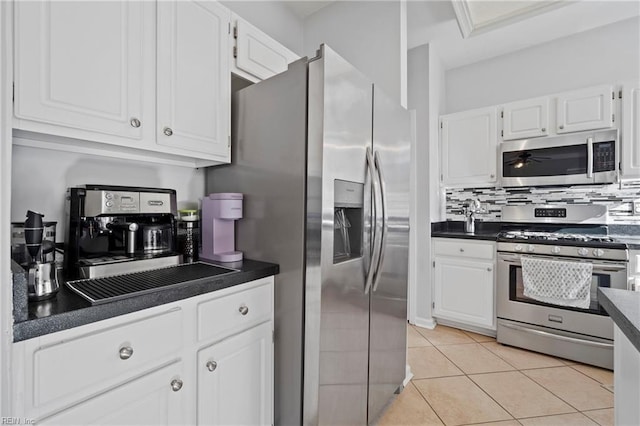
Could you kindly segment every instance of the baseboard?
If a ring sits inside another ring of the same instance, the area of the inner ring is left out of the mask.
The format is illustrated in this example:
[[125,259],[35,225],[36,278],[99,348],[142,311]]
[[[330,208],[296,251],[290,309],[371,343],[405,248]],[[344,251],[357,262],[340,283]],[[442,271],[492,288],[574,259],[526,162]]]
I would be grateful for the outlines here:
[[416,317],[414,322],[413,325],[420,327],[429,329],[433,329],[435,328],[437,324],[434,318],[433,317],[429,318],[424,318]]
[[413,377],[414,376],[411,370],[411,368],[409,364],[406,364],[406,369],[405,378],[403,382],[403,387],[406,387]]

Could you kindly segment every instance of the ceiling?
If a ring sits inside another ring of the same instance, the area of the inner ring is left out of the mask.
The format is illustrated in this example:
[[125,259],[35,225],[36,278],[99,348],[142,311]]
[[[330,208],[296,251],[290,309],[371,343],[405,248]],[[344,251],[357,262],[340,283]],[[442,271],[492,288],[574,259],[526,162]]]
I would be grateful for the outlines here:
[[[409,49],[428,43],[433,46],[447,70],[505,54],[640,15],[640,2],[632,0],[417,0],[407,0],[407,37]],[[284,3],[302,20],[335,1],[295,0]]]

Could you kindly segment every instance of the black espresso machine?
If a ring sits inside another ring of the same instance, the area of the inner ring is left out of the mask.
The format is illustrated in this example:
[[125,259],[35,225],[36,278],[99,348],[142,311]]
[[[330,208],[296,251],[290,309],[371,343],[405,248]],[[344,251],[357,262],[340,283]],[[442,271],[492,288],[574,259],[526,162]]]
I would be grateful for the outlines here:
[[66,204],[66,227],[64,245],[64,270],[67,279],[95,278],[134,272],[176,265],[181,262],[182,256],[176,252],[177,215],[176,190],[167,189],[101,185],[83,185],[67,189]]

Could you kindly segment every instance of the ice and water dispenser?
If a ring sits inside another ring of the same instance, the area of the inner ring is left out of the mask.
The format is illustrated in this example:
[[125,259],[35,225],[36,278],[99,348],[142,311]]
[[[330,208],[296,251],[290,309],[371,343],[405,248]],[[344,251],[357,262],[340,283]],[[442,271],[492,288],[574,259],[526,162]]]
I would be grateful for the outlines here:
[[334,180],[334,259],[333,263],[339,263],[362,256],[363,220],[363,203],[364,185],[359,183],[341,180]]
[[205,259],[223,262],[233,262],[243,260],[243,253],[235,250],[235,221],[242,218],[243,214],[242,204],[243,202],[243,194],[239,193],[212,193],[202,199],[202,253],[200,257]]

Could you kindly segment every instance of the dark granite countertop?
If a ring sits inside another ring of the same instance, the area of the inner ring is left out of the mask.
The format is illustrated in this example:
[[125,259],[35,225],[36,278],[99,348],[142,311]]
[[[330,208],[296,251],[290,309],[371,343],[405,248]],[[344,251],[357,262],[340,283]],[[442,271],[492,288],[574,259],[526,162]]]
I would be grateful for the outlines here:
[[93,305],[70,290],[62,284],[55,298],[39,302],[29,302],[28,307],[28,317],[23,322],[16,318],[13,328],[14,342],[21,341],[59,331],[122,315],[230,287],[279,273],[279,266],[275,264],[245,259],[239,262],[218,264],[214,262],[208,262],[218,266],[237,269],[237,272],[212,277],[211,279],[202,279],[174,287],[163,289],[157,291],[99,305]]
[[441,238],[458,238],[496,241],[497,235],[500,231],[502,226],[502,222],[485,222],[477,221],[475,225],[475,233],[464,233],[464,222],[460,221],[446,221],[442,222],[432,223],[431,228],[431,236]]
[[615,323],[635,347],[640,352],[640,292],[627,290],[606,288],[600,287],[598,290],[598,301],[607,312]]
[[[474,233],[464,233],[464,221],[445,221],[441,222],[436,222],[431,224],[431,236],[441,238],[458,238],[496,241],[498,233],[505,227],[516,227],[523,224],[519,224],[500,222],[490,222],[476,221]],[[640,226],[636,225],[608,225],[609,235],[618,243],[626,244],[629,250],[640,250]]]

